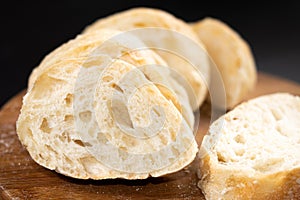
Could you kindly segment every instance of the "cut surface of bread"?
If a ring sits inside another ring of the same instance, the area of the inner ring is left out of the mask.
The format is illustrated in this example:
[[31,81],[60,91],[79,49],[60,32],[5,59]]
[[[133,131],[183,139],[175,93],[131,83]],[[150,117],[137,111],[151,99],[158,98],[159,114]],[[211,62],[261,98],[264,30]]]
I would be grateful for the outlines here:
[[206,199],[300,199],[300,97],[284,93],[277,93],[256,98],[240,105],[214,122],[211,126],[208,133],[204,138],[200,150],[199,155],[201,160],[200,169],[200,179],[199,186],[205,195]]
[[[26,148],[33,159],[39,164],[47,168],[71,177],[83,179],[109,179],[114,178],[137,179],[143,179],[151,176],[155,177],[178,171],[193,161],[198,150],[193,133],[193,112],[189,104],[180,102],[181,100],[188,101],[185,91],[175,80],[168,79],[168,71],[158,71],[154,68],[150,69],[139,69],[140,67],[155,64],[165,64],[163,60],[152,50],[130,51],[130,45],[121,41],[112,42],[98,53],[97,47],[107,40],[109,35],[113,36],[120,33],[116,30],[98,30],[96,35],[85,35],[85,40],[80,36],[57,49],[45,59],[37,69],[32,77],[29,89],[23,100],[21,112],[17,122],[17,131],[20,141]],[[117,59],[111,55],[122,55]],[[134,42],[140,42],[137,38],[133,37]]]
[[[173,74],[175,79],[179,79],[178,76],[185,79],[185,81],[180,82],[185,88],[189,95],[190,103],[193,107],[194,110],[199,108],[199,107],[205,99],[207,92],[207,85],[210,80],[209,60],[205,48],[191,27],[183,21],[166,12],[157,9],[145,8],[135,8],[112,15],[97,21],[85,29],[84,33],[89,33],[102,28],[109,28],[124,31],[137,30],[132,32],[144,39],[141,40],[147,45],[155,48],[154,50],[167,62],[168,66],[175,70],[177,73]],[[147,28],[161,28],[154,30],[156,29],[141,30]]]
[[[226,99],[227,103],[226,108],[232,109],[236,105],[241,102],[254,87],[256,82],[257,77],[254,59],[249,46],[245,40],[237,33],[224,23],[216,19],[210,18],[206,18],[191,25],[200,39],[204,44],[213,62],[214,62],[213,67],[217,67],[222,77],[224,83],[226,94]],[[211,84],[215,83],[214,79],[215,75],[213,73],[212,76]]]

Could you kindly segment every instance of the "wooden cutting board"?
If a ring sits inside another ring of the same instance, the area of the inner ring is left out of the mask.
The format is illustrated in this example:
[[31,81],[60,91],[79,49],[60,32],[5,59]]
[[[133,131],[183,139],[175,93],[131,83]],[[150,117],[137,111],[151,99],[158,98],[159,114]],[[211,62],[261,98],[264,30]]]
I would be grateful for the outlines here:
[[[146,180],[139,180],[133,181],[117,179],[115,180],[104,180],[100,181],[86,180],[78,180],[63,176],[53,171],[48,170],[36,164],[30,157],[26,150],[23,148],[18,140],[15,130],[15,124],[20,110],[22,97],[26,93],[23,91],[10,100],[0,111],[0,199],[131,199],[205,199],[197,185],[197,177],[196,173],[199,160],[195,160],[188,168],[173,174],[158,178],[150,178]],[[289,92],[300,96],[300,85],[296,83],[266,74],[260,73],[256,89],[249,95],[248,99],[254,97],[265,94],[276,92]],[[201,112],[200,127],[197,136],[197,140],[200,144],[203,136],[206,132],[209,125],[210,118],[205,112]]]

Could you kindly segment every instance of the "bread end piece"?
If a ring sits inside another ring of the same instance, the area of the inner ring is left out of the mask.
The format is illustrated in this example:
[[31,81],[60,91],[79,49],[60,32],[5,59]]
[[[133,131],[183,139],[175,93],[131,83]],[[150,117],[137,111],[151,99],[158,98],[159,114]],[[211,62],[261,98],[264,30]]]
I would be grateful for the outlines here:
[[[198,36],[205,46],[209,55],[219,71],[223,80],[226,92],[227,109],[231,109],[243,100],[244,100],[246,96],[254,87],[256,83],[257,77],[255,61],[250,48],[246,41],[236,32],[224,23],[216,19],[210,18],[206,18],[191,25]],[[211,83],[217,82],[213,80],[216,76],[212,74],[212,79]]]
[[199,157],[201,158],[199,176],[200,180],[198,185],[202,190],[207,199],[285,199],[300,199],[300,159],[299,155],[300,149],[300,98],[289,94],[282,93],[263,96],[242,104],[213,123],[208,134],[204,138],[200,148]]

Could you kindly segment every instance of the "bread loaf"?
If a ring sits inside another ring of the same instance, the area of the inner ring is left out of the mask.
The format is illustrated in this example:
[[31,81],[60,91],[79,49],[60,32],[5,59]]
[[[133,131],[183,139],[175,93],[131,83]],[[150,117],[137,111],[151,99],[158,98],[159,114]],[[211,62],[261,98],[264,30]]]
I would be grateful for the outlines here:
[[192,109],[188,103],[181,103],[180,100],[188,101],[185,91],[174,79],[168,79],[168,70],[157,71],[156,68],[142,68],[145,66],[158,65],[167,65],[157,54],[150,50],[133,51],[130,44],[141,43],[139,39],[133,36],[124,40],[112,40],[107,43],[107,39],[121,33],[113,30],[100,29],[95,32],[80,36],[57,49],[44,59],[31,77],[28,91],[24,98],[20,116],[17,122],[17,131],[20,141],[27,149],[32,158],[39,164],[47,168],[71,177],[83,179],[107,179],[112,178],[143,179],[151,176],[155,177],[177,171],[188,165],[194,159],[198,149],[193,133],[193,116]]
[[256,98],[240,105],[213,123],[210,128],[208,134],[204,137],[199,154],[201,160],[200,169],[200,180],[199,185],[205,195],[206,199],[228,199],[232,200],[255,199],[259,200],[268,199],[276,200],[283,199],[300,199],[300,98],[289,94],[281,93],[263,96]]
[[[191,25],[192,26],[200,39],[204,44],[212,60],[220,72],[224,83],[226,94],[227,108],[231,109],[243,100],[244,100],[246,96],[254,87],[257,79],[255,63],[251,50],[246,41],[242,39],[238,33],[237,33],[224,23],[216,19],[211,18],[207,18]],[[211,84],[215,83],[214,79],[215,75],[213,73],[212,76]]]
[[[138,31],[133,32],[140,36],[147,45],[154,48],[154,49],[167,63],[171,67],[178,72],[172,75],[178,80],[183,77],[186,80],[179,83],[185,86],[185,88],[189,95],[190,103],[194,110],[198,109],[206,97],[207,89],[207,85],[210,80],[209,60],[205,48],[191,27],[183,21],[166,12],[157,9],[143,8],[135,8],[112,15],[97,21],[85,29],[84,33],[90,33],[96,30],[103,28],[118,29],[116,30],[127,31],[141,29]],[[145,28],[161,28],[156,30],[152,29],[145,30]],[[165,30],[171,30],[168,32]]]

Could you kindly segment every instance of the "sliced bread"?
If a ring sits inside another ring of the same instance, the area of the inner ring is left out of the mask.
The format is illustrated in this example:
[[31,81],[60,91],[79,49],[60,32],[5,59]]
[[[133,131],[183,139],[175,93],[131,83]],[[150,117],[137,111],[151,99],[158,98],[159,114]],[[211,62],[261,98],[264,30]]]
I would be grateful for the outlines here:
[[286,93],[277,93],[256,98],[240,105],[230,112],[226,114],[213,123],[210,128],[208,134],[204,137],[199,154],[201,161],[199,174],[200,178],[199,186],[202,190],[206,198],[210,200],[221,199],[232,200],[255,199],[259,200],[268,199],[272,200],[287,199],[300,199],[300,98]]
[[[204,44],[213,62],[213,67],[216,67],[220,73],[224,83],[226,95],[226,108],[231,109],[243,100],[244,100],[246,96],[255,86],[257,77],[254,59],[249,46],[245,40],[236,32],[224,23],[216,19],[210,18],[206,18],[195,23],[192,26],[200,39]],[[211,84],[218,82],[213,79],[218,76],[212,74],[211,80]]]
[[[185,81],[180,82],[185,88],[189,95],[190,103],[196,111],[205,99],[207,92],[207,86],[210,80],[209,60],[205,48],[191,27],[183,21],[164,11],[156,9],[146,8],[135,8],[118,13],[96,21],[85,29],[84,33],[89,33],[99,29],[106,28],[115,29],[123,31],[137,30],[132,32],[139,36],[145,44],[153,48],[167,63],[170,67],[177,71],[177,73],[173,74],[175,79],[181,80],[178,76],[185,79]],[[156,29],[150,29],[148,28],[158,28]]]
[[[83,179],[109,179],[114,178],[137,179],[143,179],[151,176],[155,177],[178,171],[193,161],[198,150],[192,127],[193,115],[191,107],[187,103],[181,104],[180,99],[186,99],[186,95],[181,87],[173,81],[168,81],[168,71],[164,72],[166,77],[158,71],[146,69],[140,70],[138,67],[156,64],[165,64],[163,60],[151,50],[132,51],[126,43],[111,41],[105,50],[97,53],[97,48],[111,36],[118,34],[116,30],[98,30],[96,38],[90,38],[85,34],[86,39],[79,37],[58,49],[44,60],[37,69],[27,93],[24,98],[20,116],[17,122],[17,131],[20,141],[27,149],[32,158],[39,164],[47,168],[71,177]],[[162,80],[164,84],[156,84],[157,80]],[[114,58],[114,54],[120,54],[120,57]],[[168,88],[168,82],[174,89]],[[176,97],[176,90],[181,96]],[[141,42],[134,37],[136,41],[131,42]]]

